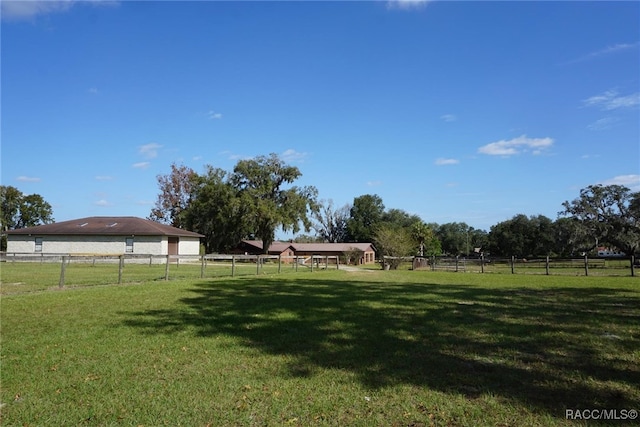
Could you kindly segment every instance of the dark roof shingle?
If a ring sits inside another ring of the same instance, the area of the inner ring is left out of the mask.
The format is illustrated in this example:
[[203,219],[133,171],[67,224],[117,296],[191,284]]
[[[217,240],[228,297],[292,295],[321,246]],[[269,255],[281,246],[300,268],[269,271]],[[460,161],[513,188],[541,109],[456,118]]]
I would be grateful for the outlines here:
[[203,235],[145,219],[133,217],[96,216],[64,221],[43,225],[12,230],[7,231],[6,234],[21,235],[29,234],[50,235],[156,235],[176,237],[204,237]]

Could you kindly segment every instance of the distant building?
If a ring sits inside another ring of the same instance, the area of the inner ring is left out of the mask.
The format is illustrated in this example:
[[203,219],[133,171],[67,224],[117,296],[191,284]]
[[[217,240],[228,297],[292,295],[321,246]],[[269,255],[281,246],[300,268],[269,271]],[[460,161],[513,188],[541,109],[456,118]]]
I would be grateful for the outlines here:
[[180,229],[149,220],[136,217],[88,217],[78,219],[7,231],[7,253],[82,254],[111,254],[188,255],[199,255],[201,234]]
[[[306,243],[284,242],[273,242],[266,253],[273,255],[279,255],[285,257],[311,257],[312,255],[325,256],[336,256],[343,257],[351,254],[355,252],[361,252],[357,264],[370,264],[375,262],[375,247],[370,243]],[[244,240],[237,246],[236,253],[259,254],[264,254],[262,240]]]

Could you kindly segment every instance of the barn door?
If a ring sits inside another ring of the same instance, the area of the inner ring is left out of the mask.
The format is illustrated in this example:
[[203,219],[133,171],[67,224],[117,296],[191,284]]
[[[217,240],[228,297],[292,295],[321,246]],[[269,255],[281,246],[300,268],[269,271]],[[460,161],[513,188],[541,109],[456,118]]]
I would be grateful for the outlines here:
[[179,238],[177,237],[168,237],[168,254],[171,255],[178,255]]

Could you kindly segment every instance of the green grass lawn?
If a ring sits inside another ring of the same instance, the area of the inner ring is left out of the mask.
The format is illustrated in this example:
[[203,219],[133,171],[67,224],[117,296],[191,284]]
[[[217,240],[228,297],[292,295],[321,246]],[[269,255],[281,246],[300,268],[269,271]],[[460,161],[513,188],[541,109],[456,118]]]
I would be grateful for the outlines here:
[[365,426],[523,426],[576,425],[565,419],[565,409],[640,409],[640,279],[630,278],[502,275],[416,271],[306,271],[276,275],[155,281],[124,285],[96,286],[3,295],[1,302],[1,394],[2,426],[113,426],[217,426],[221,425],[256,426],[360,425]]

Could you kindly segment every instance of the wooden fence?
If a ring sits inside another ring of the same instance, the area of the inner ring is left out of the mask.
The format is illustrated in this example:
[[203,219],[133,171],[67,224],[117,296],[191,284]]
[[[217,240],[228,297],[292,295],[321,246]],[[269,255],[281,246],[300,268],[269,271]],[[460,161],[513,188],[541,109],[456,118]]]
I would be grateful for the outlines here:
[[434,271],[442,271],[492,273],[529,274],[542,274],[549,275],[558,274],[587,276],[592,275],[612,276],[627,275],[635,276],[635,269],[639,265],[634,256],[627,258],[612,258],[590,257],[586,256],[579,258],[558,258],[554,257],[520,258],[514,256],[506,258],[501,257],[491,258],[480,257],[476,258],[435,256],[429,257],[414,257],[412,261],[412,270],[427,269]]
[[340,269],[340,259],[336,256],[294,256],[290,257],[269,255],[237,255],[209,254],[200,256],[128,254],[111,255],[93,254],[48,254],[0,253],[0,262],[2,262],[2,293],[10,292],[14,289],[40,290],[55,287],[112,284],[153,281],[165,281],[177,279],[199,279],[267,274],[276,274],[302,270],[313,272],[324,269]]

